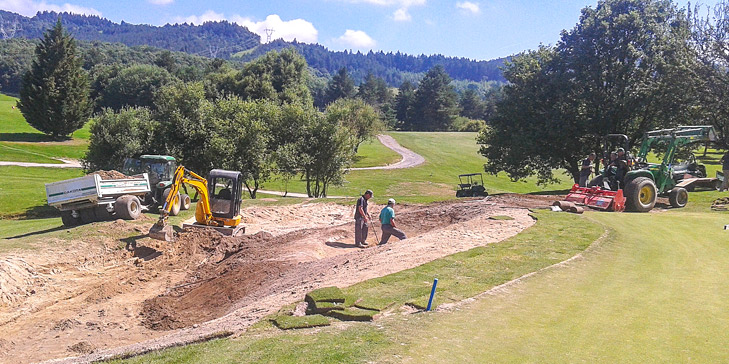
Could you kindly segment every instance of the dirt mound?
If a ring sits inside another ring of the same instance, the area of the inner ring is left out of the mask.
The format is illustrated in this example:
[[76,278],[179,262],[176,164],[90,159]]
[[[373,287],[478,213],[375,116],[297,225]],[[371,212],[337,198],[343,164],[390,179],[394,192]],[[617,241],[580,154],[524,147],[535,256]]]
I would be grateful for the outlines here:
[[106,170],[100,170],[92,173],[92,174],[96,174],[100,176],[103,180],[126,179],[132,179],[135,177],[131,177],[124,174],[118,171],[114,170],[104,171]]
[[68,350],[74,352],[82,354],[87,354],[92,353],[95,349],[95,347],[88,342],[86,341],[82,341],[70,346],[69,346]]
[[36,293],[35,287],[39,286],[43,284],[43,279],[33,267],[24,260],[20,258],[15,258],[11,257],[4,260],[0,261],[0,302],[4,305],[10,305],[20,301],[24,298]]

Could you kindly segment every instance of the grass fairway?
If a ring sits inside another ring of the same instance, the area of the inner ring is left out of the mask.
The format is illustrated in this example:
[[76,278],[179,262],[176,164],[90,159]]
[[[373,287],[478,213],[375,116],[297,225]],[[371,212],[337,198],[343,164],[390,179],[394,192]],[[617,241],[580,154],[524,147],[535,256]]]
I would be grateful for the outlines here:
[[83,176],[82,170],[76,169],[42,168],[32,168],[9,166],[0,166],[0,218],[19,215],[34,216],[40,216],[47,215],[49,211],[53,212],[56,210],[46,205],[45,187],[45,183]]
[[729,361],[729,350],[726,345],[729,340],[729,293],[726,274],[729,263],[729,246],[723,226],[729,221],[726,214],[674,211],[665,213],[633,214],[590,213],[588,218],[612,228],[609,237],[587,253],[583,259],[533,277],[505,292],[483,298],[457,312],[436,314],[417,323],[419,327],[406,323],[396,333],[419,332],[420,338],[439,339],[422,341],[396,335],[409,347],[405,356],[411,358],[410,362],[541,362],[553,363],[576,362],[630,363],[661,362],[691,362],[716,363]]
[[[356,196],[369,188],[375,192],[375,200],[381,203],[391,197],[408,202],[426,202],[454,198],[459,174],[481,172],[486,159],[478,154],[479,145],[474,141],[478,133],[434,132],[391,132],[387,134],[394,137],[401,145],[420,154],[426,159],[426,163],[417,167],[394,170],[381,170],[351,171],[345,177],[347,182],[342,186],[333,186],[328,190],[328,195]],[[484,174],[484,183],[489,193],[509,192],[528,193],[568,189],[572,184],[567,176],[561,174],[562,183],[548,186],[537,186],[535,178],[530,178],[525,181],[512,182],[505,173],[496,176]],[[290,192],[305,193],[305,183],[301,181],[291,181],[288,188]],[[281,183],[275,181],[266,183],[264,189],[283,190]]]
[[30,126],[25,120],[17,107],[13,109],[18,99],[0,93],[0,161],[30,162],[39,163],[58,163],[54,158],[80,159],[86,152],[90,135],[88,124],[83,128],[73,133],[71,140],[62,142],[52,141],[49,137]]

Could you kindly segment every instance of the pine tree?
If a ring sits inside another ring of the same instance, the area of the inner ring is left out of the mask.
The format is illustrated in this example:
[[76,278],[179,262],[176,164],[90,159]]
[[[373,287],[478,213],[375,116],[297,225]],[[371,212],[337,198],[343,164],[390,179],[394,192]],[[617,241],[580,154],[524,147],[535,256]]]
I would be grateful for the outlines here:
[[341,98],[350,98],[355,96],[357,91],[354,82],[348,73],[346,68],[342,67],[337,74],[332,77],[328,84],[326,92],[326,103],[329,104]]
[[415,93],[414,116],[414,129],[422,131],[441,131],[448,130],[455,118],[459,115],[458,98],[451,83],[452,80],[441,65],[436,65],[428,72],[420,83]]
[[59,17],[54,28],[46,32],[40,44],[36,47],[34,59],[31,68],[23,77],[23,84],[20,91],[20,99],[17,104],[21,112],[29,124],[36,129],[51,136],[55,139],[59,139],[70,136],[74,131],[81,128],[89,118],[92,109],[92,105],[89,99],[89,82],[86,74],[81,65],[82,60],[76,55],[76,45],[74,39],[64,31]]

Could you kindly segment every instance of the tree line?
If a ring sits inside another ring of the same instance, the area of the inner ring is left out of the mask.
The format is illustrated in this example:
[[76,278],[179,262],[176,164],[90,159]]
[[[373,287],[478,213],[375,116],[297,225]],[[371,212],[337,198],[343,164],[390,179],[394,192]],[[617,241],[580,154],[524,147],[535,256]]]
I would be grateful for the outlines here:
[[175,156],[184,165],[203,174],[215,167],[243,171],[246,188],[254,199],[258,189],[276,173],[286,180],[299,176],[306,181],[308,195],[315,197],[326,196],[328,186],[342,182],[346,167],[351,165],[358,145],[383,129],[381,118],[375,109],[360,99],[341,99],[330,104],[322,111],[315,108],[306,84],[308,68],[304,59],[293,50],[269,53],[237,70],[222,62],[213,61],[201,80],[186,81],[177,77],[165,67],[176,64],[163,56],[157,60],[160,65],[133,65],[125,68],[108,70],[111,75],[97,89],[90,86],[100,79],[90,79],[82,67],[83,59],[78,55],[74,39],[65,31],[59,20],[37,46],[31,68],[24,76],[18,106],[30,125],[56,138],[64,138],[82,126],[92,114],[90,145],[83,162],[86,170],[119,169],[125,158],[145,154],[167,154]]
[[[0,30],[5,29],[5,33],[0,33],[0,39],[25,39],[36,40],[61,17],[64,28],[82,44],[86,42],[99,42],[123,44],[131,47],[149,46],[174,52],[183,52],[193,55],[230,60],[237,63],[249,62],[273,50],[281,50],[292,47],[305,57],[308,65],[321,77],[329,78],[343,68],[347,68],[356,82],[361,83],[369,73],[381,78],[391,87],[397,87],[404,81],[414,82],[435,65],[443,65],[447,73],[454,79],[476,82],[489,81],[504,82],[499,67],[503,65],[505,58],[488,61],[480,61],[457,57],[448,57],[441,55],[409,55],[398,52],[371,52],[366,53],[346,51],[334,52],[318,44],[308,44],[295,41],[289,42],[280,39],[264,44],[260,44],[260,37],[246,28],[226,21],[206,22],[202,25],[178,24],[160,26],[138,25],[122,22],[118,24],[100,17],[66,13],[40,12],[30,18],[17,14],[0,10]],[[0,53],[0,63],[3,58],[4,53]]]
[[663,0],[600,0],[596,6],[583,9],[578,24],[570,31],[563,31],[557,44],[523,52],[508,61],[503,71],[507,82],[487,127],[479,135],[480,153],[489,159],[484,168],[491,173],[506,172],[515,180],[536,174],[542,182],[554,181],[554,169],[565,169],[577,180],[580,168],[579,161],[591,152],[599,152],[602,136],[613,133],[626,134],[634,146],[648,130],[684,125],[713,125],[720,135],[719,147],[729,147],[729,114],[726,107],[729,75],[729,1],[723,0],[711,9],[699,5],[692,9],[678,9],[674,2]]

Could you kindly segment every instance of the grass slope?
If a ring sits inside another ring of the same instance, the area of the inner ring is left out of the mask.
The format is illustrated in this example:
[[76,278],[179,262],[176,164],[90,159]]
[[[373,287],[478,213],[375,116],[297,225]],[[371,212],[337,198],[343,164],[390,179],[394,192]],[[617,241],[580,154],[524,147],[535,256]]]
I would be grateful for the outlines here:
[[726,268],[729,264],[729,247],[723,225],[727,223],[726,215],[710,212],[692,213],[673,211],[662,213],[640,214],[619,214],[591,213],[589,218],[613,229],[608,239],[581,260],[564,267],[541,274],[506,292],[484,298],[458,312],[436,315],[430,320],[420,321],[425,327],[418,327],[423,337],[438,336],[438,340],[423,343],[404,337],[412,362],[481,362],[485,357],[494,362],[536,362],[553,363],[576,362],[630,363],[667,362],[728,362],[729,354],[726,343],[729,339],[729,319],[726,314],[729,309],[729,293],[726,289]]
[[44,134],[31,127],[25,120],[17,107],[13,108],[16,104],[17,99],[0,93],[0,161],[10,161],[44,163],[59,163],[51,158],[59,158],[80,159],[86,152],[90,135],[88,124],[83,128],[73,133],[72,140],[61,142],[54,142]]

